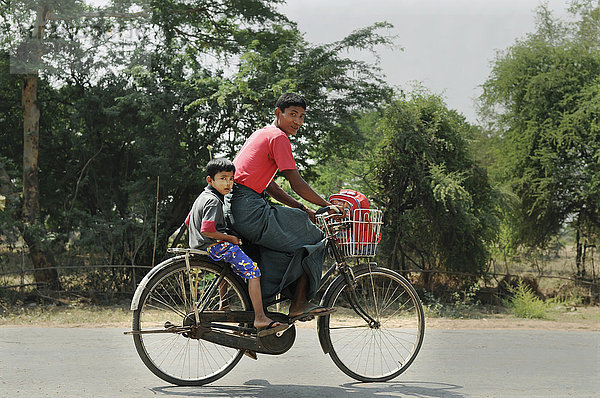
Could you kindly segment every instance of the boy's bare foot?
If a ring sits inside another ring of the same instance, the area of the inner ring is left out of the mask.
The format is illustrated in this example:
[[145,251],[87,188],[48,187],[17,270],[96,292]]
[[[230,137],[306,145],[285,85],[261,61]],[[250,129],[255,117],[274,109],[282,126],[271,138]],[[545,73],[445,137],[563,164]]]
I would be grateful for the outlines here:
[[262,337],[268,336],[287,329],[289,325],[274,321],[271,321],[267,326],[263,327],[257,327],[257,337],[261,338]]
[[275,327],[281,325],[281,323],[279,322],[274,321],[266,316],[256,316],[254,322],[254,327],[257,329],[263,328],[271,326],[271,327]]

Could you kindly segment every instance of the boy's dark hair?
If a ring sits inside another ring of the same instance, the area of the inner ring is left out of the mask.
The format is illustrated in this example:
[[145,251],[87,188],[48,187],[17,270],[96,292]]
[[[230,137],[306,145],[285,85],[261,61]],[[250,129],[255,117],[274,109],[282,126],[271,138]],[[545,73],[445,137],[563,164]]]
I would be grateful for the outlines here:
[[280,109],[284,113],[285,109],[291,106],[297,106],[301,107],[306,110],[307,106],[305,98],[295,93],[285,93],[279,97],[276,103],[276,107]]
[[218,159],[213,159],[209,161],[206,167],[206,172],[207,176],[210,176],[212,180],[217,173],[224,171],[228,172],[232,171],[235,172],[235,167],[233,163],[229,160],[224,158],[216,158]]

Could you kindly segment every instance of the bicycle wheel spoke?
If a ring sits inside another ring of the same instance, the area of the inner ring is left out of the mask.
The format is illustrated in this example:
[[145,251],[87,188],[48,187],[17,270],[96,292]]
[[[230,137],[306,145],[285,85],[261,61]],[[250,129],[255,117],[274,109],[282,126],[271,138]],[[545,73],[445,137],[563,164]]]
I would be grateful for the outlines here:
[[391,341],[390,337],[394,337],[393,336],[388,330],[388,332],[382,331],[381,334],[382,338],[386,338],[386,340],[390,344],[386,346],[393,348],[394,351],[398,354],[397,358],[404,358],[404,354],[401,353],[398,349],[398,344],[408,352],[410,353],[410,349],[407,349],[404,345],[404,343],[396,338],[394,338],[395,342]]
[[[390,319],[394,319],[398,313],[399,314],[401,312],[406,310],[406,304],[412,301],[413,300],[409,297],[406,302],[403,303],[398,305],[398,309],[397,309],[391,314],[386,318]],[[414,308],[414,305],[411,307]]]
[[344,326],[334,327],[330,327],[330,330],[349,329],[364,328],[370,328],[368,327],[370,326],[365,323],[364,325],[352,326]]
[[151,308],[158,310],[163,310],[166,308],[179,315],[185,318],[186,314],[180,310],[173,307],[165,301],[157,299],[156,297],[153,297],[151,301],[152,302],[156,302],[163,305],[163,307],[160,307],[156,305],[152,304],[149,303],[146,307]]
[[[398,288],[397,285],[393,292],[389,295],[389,299],[386,299],[383,306],[382,312],[384,311],[396,302],[396,298],[398,298],[394,295],[398,292]],[[399,294],[401,295],[405,293],[404,292],[402,289]]]
[[[182,294],[182,291],[185,292],[185,286],[179,281],[174,278],[170,278],[166,281],[169,285],[164,287],[165,294],[169,297],[167,298],[162,298],[166,301],[169,301],[173,303],[180,303],[185,302],[185,298]],[[174,294],[177,296],[178,300],[175,299],[172,294]],[[173,286],[176,281],[179,286]],[[161,293],[157,291],[158,294],[162,297]],[[184,312],[186,309],[184,305]]]

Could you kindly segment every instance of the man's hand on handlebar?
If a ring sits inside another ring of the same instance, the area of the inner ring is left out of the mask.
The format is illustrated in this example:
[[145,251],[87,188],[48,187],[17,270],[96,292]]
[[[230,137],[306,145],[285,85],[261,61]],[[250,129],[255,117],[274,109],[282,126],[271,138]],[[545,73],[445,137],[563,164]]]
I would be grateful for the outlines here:
[[345,213],[345,209],[341,206],[329,204],[331,205],[327,206],[321,208],[315,212],[317,215],[322,214],[327,212],[328,214],[332,215],[336,215],[343,216]]
[[345,215],[346,211],[346,210],[343,206],[337,205],[332,205],[329,207],[333,210],[329,212],[331,213],[329,214],[334,214],[336,213],[340,215]]
[[304,209],[308,215],[310,219],[313,223],[316,223],[316,215],[319,215],[327,212],[328,213],[332,215],[338,214],[340,217],[344,215],[344,211],[343,207],[336,205],[334,205],[330,204],[330,205],[323,207],[316,211],[313,210],[309,208]]

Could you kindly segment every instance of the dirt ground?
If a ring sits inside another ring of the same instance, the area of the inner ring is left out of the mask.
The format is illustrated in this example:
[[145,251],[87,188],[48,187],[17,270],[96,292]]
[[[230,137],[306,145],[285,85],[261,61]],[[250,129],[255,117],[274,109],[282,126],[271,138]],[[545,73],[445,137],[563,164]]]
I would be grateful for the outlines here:
[[[575,310],[561,314],[553,319],[533,319],[517,318],[508,314],[494,314],[484,317],[473,319],[441,318],[437,317],[426,317],[426,329],[433,329],[454,330],[477,329],[520,329],[525,330],[529,329],[552,330],[575,330],[600,331],[600,307],[580,307]],[[316,327],[315,321],[302,323],[297,325],[297,327]]]
[[584,320],[580,319],[571,321],[559,321],[530,319],[508,318],[459,319],[437,318],[429,318],[426,323],[427,328],[451,330],[468,329],[520,329],[565,330],[577,330],[600,331],[600,321],[590,319]]
[[[507,313],[481,315],[475,318],[466,319],[431,317],[426,317],[426,328],[431,329],[456,330],[465,329],[520,329],[571,330],[600,331],[600,306],[574,308],[555,314],[549,319],[531,319],[517,318]],[[121,327],[125,330],[131,328],[131,312],[125,308],[99,309],[58,307],[50,311],[46,308],[34,308],[19,314],[0,314],[0,327],[28,326],[43,327],[64,327],[71,328],[84,327],[88,328]],[[316,320],[306,322],[298,322],[295,327],[304,328],[316,328]]]

